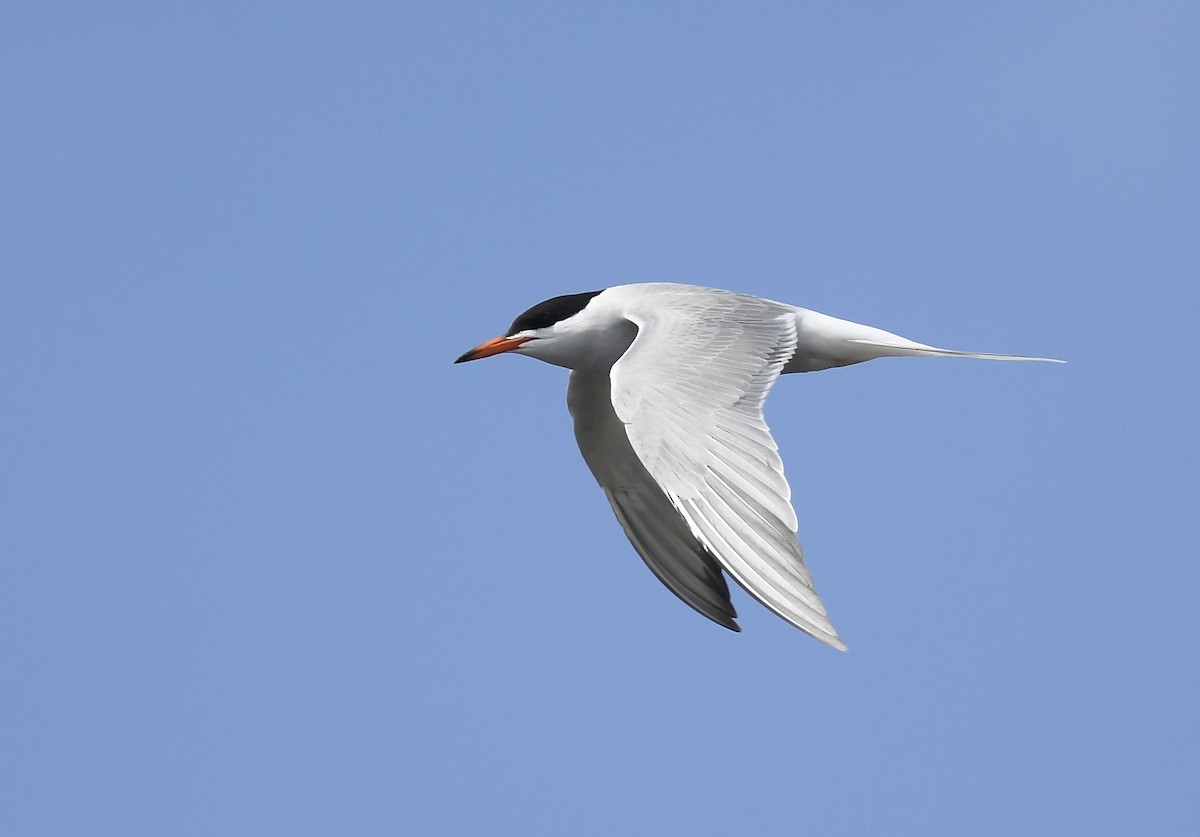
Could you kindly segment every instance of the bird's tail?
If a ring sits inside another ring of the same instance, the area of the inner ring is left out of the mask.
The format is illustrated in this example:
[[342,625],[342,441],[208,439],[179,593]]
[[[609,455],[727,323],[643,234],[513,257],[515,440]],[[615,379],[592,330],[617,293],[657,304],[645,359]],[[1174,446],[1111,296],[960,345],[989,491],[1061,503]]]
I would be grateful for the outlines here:
[[1061,363],[1058,359],[949,350],[916,342],[884,330],[804,309],[796,309],[797,351],[785,367],[783,372],[806,372],[853,364],[884,357],[923,356],[940,356],[977,358],[993,360],[1034,361]]

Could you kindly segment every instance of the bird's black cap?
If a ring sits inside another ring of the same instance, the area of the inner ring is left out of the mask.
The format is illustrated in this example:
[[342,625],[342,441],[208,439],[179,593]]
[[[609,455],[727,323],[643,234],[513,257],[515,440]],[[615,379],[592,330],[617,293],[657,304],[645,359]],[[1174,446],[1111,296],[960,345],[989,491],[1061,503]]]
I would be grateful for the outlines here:
[[537,304],[521,314],[515,319],[507,332],[507,337],[522,331],[544,328],[566,319],[580,312],[592,298],[603,291],[595,291],[555,297]]

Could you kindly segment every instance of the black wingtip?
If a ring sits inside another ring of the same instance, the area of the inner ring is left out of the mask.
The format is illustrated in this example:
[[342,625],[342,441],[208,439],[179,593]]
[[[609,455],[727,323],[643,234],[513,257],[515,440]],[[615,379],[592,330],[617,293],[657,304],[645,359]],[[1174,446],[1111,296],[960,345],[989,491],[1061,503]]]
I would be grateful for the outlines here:
[[733,632],[740,633],[742,629],[736,620],[736,613],[730,605],[730,616],[723,613],[711,613],[701,611],[701,613],[715,623]]

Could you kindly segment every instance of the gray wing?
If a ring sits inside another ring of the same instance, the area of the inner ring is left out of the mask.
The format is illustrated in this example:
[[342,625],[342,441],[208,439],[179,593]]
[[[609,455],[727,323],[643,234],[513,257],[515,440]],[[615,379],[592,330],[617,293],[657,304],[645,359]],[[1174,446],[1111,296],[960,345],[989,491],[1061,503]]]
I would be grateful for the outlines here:
[[656,576],[677,596],[700,613],[725,627],[737,631],[736,615],[720,565],[695,536],[633,451],[624,427],[613,411],[608,373],[585,373],[576,371],[571,374],[568,390],[568,404],[574,419],[576,439],[585,460],[603,489],[620,523],[636,550]]
[[814,587],[796,536],[797,523],[778,450],[762,415],[765,397],[796,348],[796,310],[780,304],[728,292],[663,289],[673,295],[669,304],[648,304],[647,297],[629,299],[625,316],[639,328],[632,344],[609,372],[612,408],[624,428],[630,448],[692,535],[742,587],[779,616],[821,641],[845,650]]

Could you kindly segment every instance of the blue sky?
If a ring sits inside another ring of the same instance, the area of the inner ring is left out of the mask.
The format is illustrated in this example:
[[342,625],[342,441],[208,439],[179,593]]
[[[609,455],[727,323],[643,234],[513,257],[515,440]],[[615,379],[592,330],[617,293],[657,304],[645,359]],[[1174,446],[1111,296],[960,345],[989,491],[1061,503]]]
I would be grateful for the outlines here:
[[[0,668],[0,830],[7,834],[1181,834],[1199,829],[1198,783],[1196,266],[1200,261],[1200,13],[1194,3],[669,4],[9,4],[0,14],[0,276]],[[1066,357],[1069,366],[898,359],[781,380],[767,413],[786,460],[809,562],[849,654],[822,647],[735,591],[744,633],[724,632],[673,599],[634,555],[573,445],[561,370],[516,357],[454,367],[450,361],[547,296],[651,279],[720,286],[791,302],[953,348]]]

